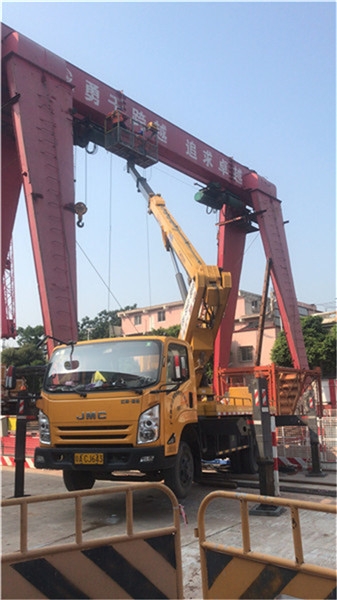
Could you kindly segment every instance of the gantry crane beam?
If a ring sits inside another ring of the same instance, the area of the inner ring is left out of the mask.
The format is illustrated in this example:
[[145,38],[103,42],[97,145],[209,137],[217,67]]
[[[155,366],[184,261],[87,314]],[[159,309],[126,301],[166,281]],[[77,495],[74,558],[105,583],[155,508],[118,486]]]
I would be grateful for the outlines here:
[[[284,229],[280,203],[277,199],[276,187],[252,170],[194,137],[138,103],[7,26],[2,25],[3,147],[2,162],[2,257],[7,256],[20,190],[22,183],[24,188],[45,330],[46,334],[65,340],[77,338],[76,256],[75,249],[75,208],[72,143],[84,145],[92,138],[104,145],[104,128],[107,115],[117,108],[122,109],[128,119],[144,125],[150,122],[156,125],[158,142],[158,160],[206,185],[214,181],[225,191],[235,195],[241,202],[254,210],[267,257],[272,261],[271,276],[295,367],[308,368],[304,346]],[[237,213],[225,205],[221,212],[223,223],[220,227],[218,253],[218,265],[232,273],[232,293],[217,346],[216,359],[222,367],[227,366],[234,322],[234,309],[238,290],[246,231],[237,219]]]

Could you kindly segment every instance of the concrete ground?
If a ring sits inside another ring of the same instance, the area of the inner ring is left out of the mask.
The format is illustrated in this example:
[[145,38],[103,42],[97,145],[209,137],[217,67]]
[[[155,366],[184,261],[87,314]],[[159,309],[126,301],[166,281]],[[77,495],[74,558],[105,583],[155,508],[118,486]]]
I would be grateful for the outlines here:
[[[184,595],[186,599],[202,598],[199,547],[194,531],[197,526],[197,515],[200,504],[204,497],[217,488],[206,485],[195,485],[190,495],[182,502],[181,531]],[[32,504],[29,508],[29,549],[72,541],[74,528],[74,502],[70,500],[42,504]],[[305,562],[336,568],[336,520],[335,515],[305,511],[301,515],[301,529]],[[294,558],[290,512],[288,510],[278,517],[250,516],[250,533],[252,550],[287,558]],[[124,495],[85,499],[83,505],[83,529],[88,539],[124,533],[125,515]],[[206,514],[206,529],[209,541],[241,547],[240,505],[236,500],[214,500]],[[144,490],[140,485],[134,496],[134,514],[135,530],[154,529],[172,524],[172,512],[167,497],[158,490]],[[60,472],[27,469],[25,473],[25,495],[59,494],[66,492]],[[19,513],[17,507],[2,509],[2,552],[5,554],[19,549]],[[2,499],[13,497],[15,471],[13,467],[2,467]],[[287,492],[281,496],[318,503],[322,505],[335,504],[335,498]],[[120,483],[96,482],[95,488],[117,487]],[[257,490],[237,488],[236,492],[257,494]],[[335,481],[336,473],[330,471],[324,481]],[[303,472],[292,477],[304,480]]]

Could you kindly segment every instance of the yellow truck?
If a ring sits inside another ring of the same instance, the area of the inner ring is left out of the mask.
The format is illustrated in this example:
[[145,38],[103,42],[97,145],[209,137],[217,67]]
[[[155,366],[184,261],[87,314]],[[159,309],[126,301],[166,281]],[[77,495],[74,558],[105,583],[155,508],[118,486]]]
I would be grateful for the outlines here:
[[247,387],[231,387],[221,396],[216,397],[206,375],[206,366],[213,353],[214,342],[224,313],[231,288],[231,276],[215,266],[207,266],[169,212],[162,197],[153,193],[145,178],[140,177],[133,165],[128,164],[129,170],[136,180],[138,189],[147,199],[149,212],[155,216],[161,228],[166,249],[172,252],[176,266],[178,257],[188,276],[190,288],[186,291],[181,273],[177,273],[179,286],[186,297],[181,322],[179,338],[152,335],[123,337],[64,344],[55,348],[46,371],[41,397],[37,404],[39,412],[40,447],[35,451],[35,468],[62,469],[67,490],[91,488],[96,480],[131,479],[163,480],[181,498],[187,495],[194,481],[200,481],[203,463],[231,458],[233,465],[250,473],[257,470],[254,433],[252,427],[252,399]]

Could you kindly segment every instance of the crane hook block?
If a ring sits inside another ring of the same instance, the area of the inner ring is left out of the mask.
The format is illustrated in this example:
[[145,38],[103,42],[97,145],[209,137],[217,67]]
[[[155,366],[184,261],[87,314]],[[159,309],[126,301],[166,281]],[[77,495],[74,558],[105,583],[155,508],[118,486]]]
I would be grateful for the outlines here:
[[74,207],[76,215],[77,214],[78,215],[77,226],[81,228],[84,226],[83,217],[83,216],[87,211],[87,207],[84,203],[80,202],[77,202]]

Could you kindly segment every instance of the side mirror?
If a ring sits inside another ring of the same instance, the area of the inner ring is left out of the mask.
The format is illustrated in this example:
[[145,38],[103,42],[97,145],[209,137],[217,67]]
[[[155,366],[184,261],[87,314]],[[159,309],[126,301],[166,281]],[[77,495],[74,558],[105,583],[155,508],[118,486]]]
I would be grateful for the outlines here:
[[6,370],[5,381],[4,388],[10,390],[14,390],[16,387],[17,378],[16,375],[16,367],[14,366],[9,366]]

